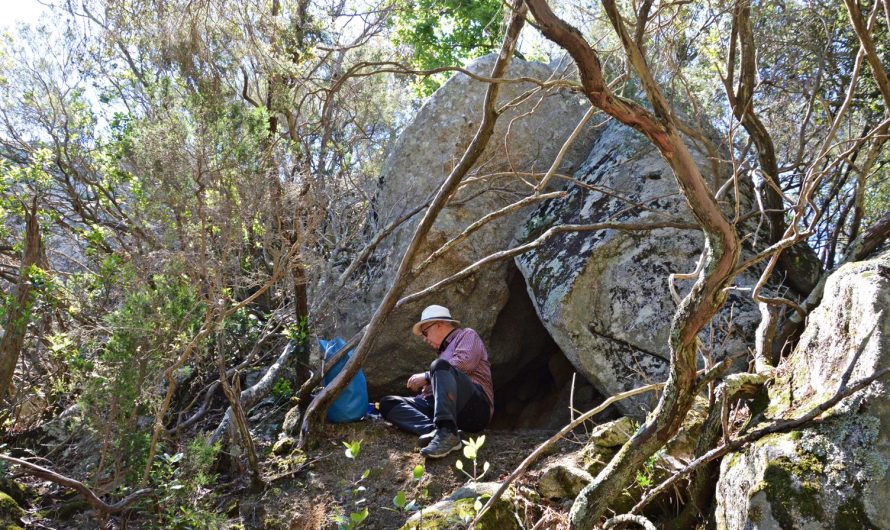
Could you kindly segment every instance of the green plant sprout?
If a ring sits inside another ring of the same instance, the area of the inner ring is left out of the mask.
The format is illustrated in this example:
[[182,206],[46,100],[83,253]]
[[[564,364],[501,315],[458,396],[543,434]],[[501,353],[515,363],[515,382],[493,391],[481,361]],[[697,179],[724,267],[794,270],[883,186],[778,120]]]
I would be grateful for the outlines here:
[[476,514],[482,510],[484,504],[483,500],[487,500],[491,495],[486,494],[475,498],[471,508],[468,502],[460,502],[458,505],[458,518],[465,524],[467,524],[475,518]]
[[353,460],[357,459],[361,451],[361,446],[363,439],[358,441],[346,442],[342,442],[346,449],[344,452],[346,457]]
[[[360,508],[367,500],[361,496],[368,489],[360,483],[369,477],[370,469],[365,469],[360,476],[351,483],[348,488],[350,492],[350,502],[352,509],[348,517],[344,515],[337,515],[332,519],[338,524],[338,530],[352,530],[360,527],[365,521],[370,513],[366,505]],[[356,460],[361,452],[361,447],[363,440],[358,441],[342,442],[345,448],[344,455],[351,460]]]
[[467,472],[464,468],[464,464],[462,460],[458,459],[455,463],[455,467],[465,475],[472,481],[479,481],[488,471],[490,467],[489,461],[484,462],[481,473],[478,473],[478,453],[485,442],[485,436],[482,435],[477,438],[471,438],[466,441],[461,441],[464,445],[463,450],[463,456],[472,462],[472,472]]
[[[408,495],[405,491],[399,490],[393,500],[393,504],[396,508],[394,511],[409,513],[420,509],[416,498],[408,502]],[[417,486],[425,473],[425,467],[422,465],[416,465],[412,471],[412,480]],[[428,492],[424,489],[419,496],[424,498]],[[387,508],[385,509],[392,510],[391,508]]]
[[642,470],[637,472],[635,481],[644,491],[652,486],[657,456],[653,454],[644,464]]
[[425,473],[425,467],[422,465],[416,465],[412,471],[412,480],[414,483],[415,498],[409,501],[408,495],[405,491],[399,490],[393,499],[393,504],[396,508],[383,508],[385,509],[406,515],[412,512],[418,512],[419,516],[419,520],[417,528],[423,528],[423,507],[417,500],[424,500],[428,498],[428,490],[425,488],[418,492],[417,490]]

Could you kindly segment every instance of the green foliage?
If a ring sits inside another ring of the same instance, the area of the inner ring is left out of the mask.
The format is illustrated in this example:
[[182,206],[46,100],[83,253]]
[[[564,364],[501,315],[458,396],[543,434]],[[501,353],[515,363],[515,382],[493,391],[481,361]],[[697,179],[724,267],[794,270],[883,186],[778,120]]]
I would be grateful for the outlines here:
[[311,331],[309,324],[308,317],[306,316],[301,316],[296,324],[292,324],[287,326],[285,333],[288,338],[296,343],[297,346],[303,346],[307,345]]
[[197,437],[190,442],[185,451],[171,455],[164,453],[156,457],[152,470],[151,477],[158,491],[158,507],[157,520],[154,527],[160,529],[211,529],[220,528],[226,519],[225,515],[216,513],[214,509],[215,495],[212,488],[217,479],[217,475],[211,472],[221,447],[219,443],[209,444],[205,437]]
[[342,442],[346,448],[344,452],[346,457],[353,460],[357,459],[361,451],[361,445],[364,440],[358,440],[360,441]]
[[871,181],[871,185],[866,188],[864,204],[865,208],[865,214],[863,218],[863,228],[871,226],[890,210],[890,169],[890,160],[883,163],[878,173],[874,175]]
[[646,490],[652,487],[654,481],[655,467],[657,460],[657,455],[651,455],[643,465],[643,469],[637,472],[635,479],[638,486],[644,490]]
[[[422,507],[420,502],[429,499],[428,489],[420,487],[420,483],[424,476],[426,468],[422,465],[416,465],[412,470],[412,481],[414,485],[410,493],[400,490],[396,494],[392,501],[396,511],[408,514],[415,511],[421,511],[421,528],[422,526]],[[411,494],[414,498],[409,500]]]
[[225,320],[226,351],[243,352],[244,355],[249,352],[260,337],[265,323],[263,316],[258,314],[247,307],[241,307]]
[[[462,66],[466,61],[483,55],[497,49],[499,44],[499,33],[503,19],[503,4],[497,0],[406,0],[400,3],[394,22],[397,43],[409,45],[413,52],[413,63],[416,68],[425,70],[446,66]],[[441,73],[424,78],[418,82],[416,89],[420,95],[429,95],[450,77],[451,73]]]
[[[341,514],[334,517],[334,521],[338,524],[338,530],[352,530],[363,525],[369,514],[369,508],[365,505],[366,500],[363,496],[367,489],[361,483],[370,476],[370,469],[365,469],[360,476],[350,482],[346,487],[346,498],[343,500],[349,515]],[[361,452],[361,447],[362,441],[342,442],[346,448],[344,452],[345,456],[349,459],[356,460]]]
[[280,378],[274,383],[272,390],[272,395],[278,400],[287,400],[295,393],[289,381],[284,378]]
[[477,461],[479,451],[485,442],[485,436],[482,435],[477,438],[471,438],[462,442],[464,446],[462,451],[464,456],[472,463],[472,472],[465,471],[463,461],[459,459],[455,462],[455,467],[468,477],[471,481],[478,481],[486,474],[490,467],[489,461],[484,462],[481,474],[477,468]]
[[134,290],[124,298],[121,307],[107,316],[104,323],[110,332],[103,344],[87,357],[81,352],[80,361],[92,371],[85,375],[85,387],[80,399],[87,420],[107,444],[104,450],[114,454],[122,468],[136,471],[144,465],[148,441],[147,430],[135,428],[139,417],[152,415],[160,394],[157,389],[163,378],[163,371],[168,365],[196,335],[204,317],[204,307],[194,286],[181,276],[171,275],[155,275],[150,283],[133,285]]

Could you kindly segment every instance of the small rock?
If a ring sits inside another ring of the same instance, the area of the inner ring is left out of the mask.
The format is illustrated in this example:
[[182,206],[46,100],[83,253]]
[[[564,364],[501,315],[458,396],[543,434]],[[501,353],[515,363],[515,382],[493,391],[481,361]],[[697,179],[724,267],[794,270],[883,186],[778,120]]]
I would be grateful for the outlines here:
[[637,425],[635,421],[628,417],[622,417],[614,421],[597,426],[592,432],[590,436],[589,442],[599,447],[608,448],[612,448],[620,446],[627,442],[632,434],[636,431]]
[[299,405],[295,405],[287,412],[282,424],[282,429],[284,433],[293,434],[297,432],[299,428],[299,423],[301,412]]
[[21,519],[25,514],[24,510],[8,495],[6,493],[0,492],[0,526],[5,530],[14,530],[19,529],[18,525]]
[[[465,529],[470,521],[474,518],[478,507],[498,490],[500,483],[486,482],[488,483],[470,483],[458,489],[448,497],[423,510],[411,516],[400,530],[450,530]],[[480,530],[517,530],[521,528],[515,515],[513,505],[514,493],[509,489],[481,519],[476,528]]]
[[286,435],[282,435],[277,442],[273,445],[272,449],[272,453],[276,455],[284,455],[289,453],[294,447],[297,441],[292,437]]
[[549,498],[575,498],[585,486],[594,480],[591,474],[568,461],[562,460],[549,465],[544,470],[538,484],[538,490],[542,496]]
[[34,491],[27,488],[22,484],[16,482],[10,478],[6,477],[0,479],[0,493],[4,493],[8,495],[19,505],[27,505],[36,495]]

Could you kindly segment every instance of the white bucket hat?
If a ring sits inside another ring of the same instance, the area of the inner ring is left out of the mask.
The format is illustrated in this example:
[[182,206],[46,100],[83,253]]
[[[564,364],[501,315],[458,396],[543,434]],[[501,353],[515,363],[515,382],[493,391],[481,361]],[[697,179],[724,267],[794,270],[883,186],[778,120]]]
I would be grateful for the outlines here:
[[425,323],[438,322],[449,322],[459,326],[460,322],[457,320],[452,318],[450,312],[446,307],[438,305],[430,305],[423,310],[420,321],[414,324],[412,329],[414,334],[417,336],[421,336],[421,328]]

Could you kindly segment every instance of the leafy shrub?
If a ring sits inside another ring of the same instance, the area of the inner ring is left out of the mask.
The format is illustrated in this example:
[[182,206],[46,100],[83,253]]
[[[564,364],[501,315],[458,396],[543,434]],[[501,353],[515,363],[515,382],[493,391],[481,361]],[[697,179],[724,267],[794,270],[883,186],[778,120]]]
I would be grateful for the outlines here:
[[104,344],[94,348],[92,364],[93,370],[86,376],[85,387],[80,399],[87,422],[97,432],[103,443],[98,472],[102,473],[107,455],[114,455],[114,470],[137,471],[145,465],[150,429],[149,422],[162,392],[163,372],[178,356],[184,347],[196,334],[204,316],[204,307],[195,288],[184,278],[177,275],[155,275],[150,283],[139,285],[125,297],[121,306],[103,320],[110,332]]
[[185,451],[170,455],[165,452],[156,458],[152,471],[152,481],[157,485],[159,509],[154,527],[160,529],[214,529],[222,527],[226,519],[224,514],[215,513],[214,506],[216,497],[211,488],[216,482],[218,476],[211,471],[220,449],[220,444],[208,444],[206,438],[198,436],[190,442]]

